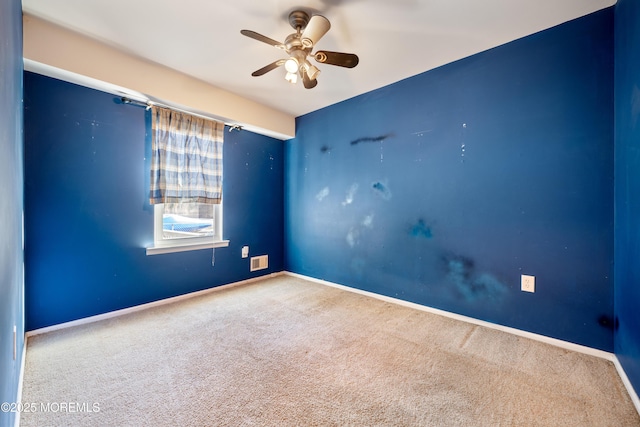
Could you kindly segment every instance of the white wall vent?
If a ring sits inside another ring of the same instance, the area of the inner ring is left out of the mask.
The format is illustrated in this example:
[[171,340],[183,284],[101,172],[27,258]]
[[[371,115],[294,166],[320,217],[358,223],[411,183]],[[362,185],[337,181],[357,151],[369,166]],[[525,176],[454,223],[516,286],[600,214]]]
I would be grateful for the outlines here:
[[265,255],[261,256],[251,257],[250,262],[250,271],[254,271],[268,268],[268,255]]

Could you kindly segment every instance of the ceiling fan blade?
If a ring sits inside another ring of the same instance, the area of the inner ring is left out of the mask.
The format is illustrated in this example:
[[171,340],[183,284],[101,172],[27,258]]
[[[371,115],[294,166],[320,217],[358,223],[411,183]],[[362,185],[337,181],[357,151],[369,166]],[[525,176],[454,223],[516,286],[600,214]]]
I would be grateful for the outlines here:
[[250,38],[260,41],[278,48],[284,49],[285,48],[283,44],[275,40],[250,30],[241,30],[241,34],[242,34]]
[[317,79],[311,79],[308,74],[304,67],[301,71],[303,82],[303,84],[306,89],[310,89],[314,88],[317,84]]
[[278,67],[282,65],[287,61],[283,59],[280,59],[264,67],[253,72],[251,75],[255,77],[264,75],[268,72],[273,70]]
[[315,60],[319,62],[348,68],[353,68],[359,63],[359,59],[357,55],[353,54],[337,52],[325,51],[317,51],[314,56]]
[[310,19],[305,28],[301,36],[301,41],[304,47],[310,48],[314,46],[330,29],[331,25],[328,19],[321,15],[313,15]]

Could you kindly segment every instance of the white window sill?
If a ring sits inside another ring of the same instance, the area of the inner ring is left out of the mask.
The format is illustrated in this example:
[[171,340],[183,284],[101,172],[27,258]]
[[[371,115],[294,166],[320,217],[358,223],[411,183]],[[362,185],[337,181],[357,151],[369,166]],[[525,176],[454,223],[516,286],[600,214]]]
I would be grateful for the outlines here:
[[156,245],[146,248],[146,255],[154,255],[171,253],[189,251],[222,247],[226,247],[229,246],[229,240],[221,240],[219,241],[214,241],[202,243],[174,243],[162,245]]

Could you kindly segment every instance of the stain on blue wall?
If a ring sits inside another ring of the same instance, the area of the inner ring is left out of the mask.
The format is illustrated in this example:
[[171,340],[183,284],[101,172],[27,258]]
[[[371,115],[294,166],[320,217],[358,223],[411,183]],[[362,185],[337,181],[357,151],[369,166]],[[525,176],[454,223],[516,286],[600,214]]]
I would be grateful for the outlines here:
[[615,18],[616,63],[615,86],[615,225],[615,320],[612,324],[615,328],[615,352],[632,384],[636,390],[640,390],[640,292],[640,58],[640,2],[631,0],[619,0],[616,5]]
[[361,143],[372,142],[382,142],[389,138],[393,136],[392,134],[388,134],[386,135],[382,135],[374,137],[361,137],[351,141],[351,145],[356,145]]
[[[26,315],[27,329],[31,330],[279,271],[283,269],[283,145],[281,141],[248,132],[225,132],[224,153],[224,237],[230,240],[230,247],[215,249],[215,266],[212,266],[212,250],[205,250],[150,256],[146,256],[144,248],[153,242],[153,213],[148,201],[149,164],[149,116],[145,109],[121,103],[112,95],[27,72],[25,76],[25,139]],[[269,254],[269,269],[249,272],[249,259],[241,259],[241,248],[248,244],[252,256]]]
[[[21,2],[17,0],[0,0],[0,184],[0,350],[0,402],[16,402],[18,391],[21,361],[24,342],[24,301],[22,227],[23,188],[22,99],[22,19]],[[10,426],[14,425],[15,413],[0,411],[0,426]],[[13,358],[13,329],[15,325],[17,334],[17,350],[16,359]]]
[[427,226],[423,219],[419,219],[410,229],[410,233],[413,237],[420,238],[425,238],[429,239],[433,237],[433,233],[432,232],[431,227]]
[[[600,324],[600,316],[613,316],[613,9],[610,8],[297,118],[297,138],[287,141],[285,159],[286,269],[294,272],[609,351],[613,349],[613,330]],[[520,274],[536,275],[536,294],[520,292]],[[358,190],[345,199],[355,185]]]

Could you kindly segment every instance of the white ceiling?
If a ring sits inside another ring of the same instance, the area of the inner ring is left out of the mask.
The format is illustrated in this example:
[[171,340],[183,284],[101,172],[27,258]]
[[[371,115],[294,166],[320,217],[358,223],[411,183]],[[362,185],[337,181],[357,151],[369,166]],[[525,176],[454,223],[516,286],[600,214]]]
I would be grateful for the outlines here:
[[[21,0],[25,12],[102,41],[123,51],[172,68],[244,97],[296,116],[301,115],[553,26],[612,5],[616,0],[269,0],[179,0]],[[361,61],[354,70],[316,63],[321,70],[316,89],[306,90],[300,81],[294,86],[284,80],[285,71],[280,68],[260,77],[251,77],[252,72],[282,57],[285,52],[239,34],[241,29],[249,29],[282,42],[293,31],[287,19],[289,12],[298,9],[321,14],[331,20],[332,28],[317,44],[317,49],[356,53]]]

